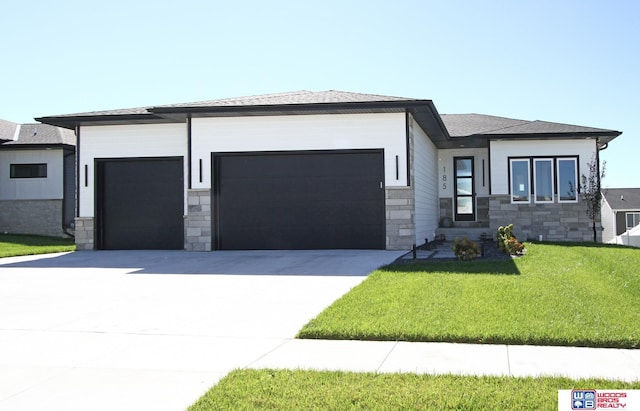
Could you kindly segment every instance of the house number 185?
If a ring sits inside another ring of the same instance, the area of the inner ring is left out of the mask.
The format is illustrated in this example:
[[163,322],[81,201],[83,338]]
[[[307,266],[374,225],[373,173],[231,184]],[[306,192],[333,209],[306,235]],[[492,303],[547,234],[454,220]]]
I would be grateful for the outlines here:
[[447,167],[443,166],[442,185],[442,190],[446,190],[447,188],[447,182],[446,168]]

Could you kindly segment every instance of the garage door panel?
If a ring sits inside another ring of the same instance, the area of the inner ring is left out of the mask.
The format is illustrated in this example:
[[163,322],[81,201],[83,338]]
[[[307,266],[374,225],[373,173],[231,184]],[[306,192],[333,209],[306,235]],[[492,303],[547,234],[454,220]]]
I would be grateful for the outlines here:
[[217,208],[217,247],[223,249],[311,249],[334,248],[384,248],[385,229],[383,176],[384,170],[382,151],[345,151],[274,154],[268,153],[214,156],[215,170],[214,204]]
[[[375,240],[379,232],[379,226],[361,226],[345,227],[352,234],[344,236],[345,226],[326,226],[321,228],[310,228],[306,226],[286,226],[274,228],[273,226],[237,227],[228,233],[224,241],[225,249],[233,250],[260,249],[369,249],[379,248],[379,241]],[[367,241],[360,240],[355,242],[351,239],[355,236],[368,239]],[[328,242],[332,245],[327,247]]]
[[169,159],[133,159],[99,160],[97,164],[98,178],[98,196],[97,207],[99,247],[103,249],[182,249],[184,244],[183,201],[183,163],[181,158]]
[[351,202],[331,201],[325,201],[312,208],[303,203],[287,205],[287,213],[282,213],[282,204],[257,204],[250,207],[239,207],[230,209],[223,214],[227,220],[226,227],[234,227],[246,225],[259,225],[266,221],[274,222],[279,225],[297,225],[301,222],[305,225],[310,225],[309,221],[318,224],[369,224],[379,218],[379,214],[376,210],[379,206],[377,201],[365,202],[355,205]]
[[225,179],[223,184],[220,188],[228,195],[238,196],[247,194],[249,200],[255,197],[270,199],[274,191],[278,192],[280,197],[284,197],[288,200],[293,200],[300,198],[305,200],[329,198],[335,198],[342,195],[347,189],[359,198],[366,198],[379,199],[380,177],[359,177],[349,179],[332,177],[314,178],[304,178],[296,175],[286,178]]

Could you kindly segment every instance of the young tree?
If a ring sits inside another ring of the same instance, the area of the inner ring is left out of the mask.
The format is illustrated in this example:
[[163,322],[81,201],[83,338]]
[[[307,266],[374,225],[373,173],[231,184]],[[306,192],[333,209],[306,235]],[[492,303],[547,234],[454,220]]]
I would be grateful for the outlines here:
[[602,198],[601,187],[601,181],[605,175],[605,170],[606,162],[602,162],[602,166],[600,169],[598,162],[598,157],[594,154],[589,163],[587,163],[589,175],[582,174],[581,179],[581,191],[586,204],[586,216],[591,219],[593,230],[593,241],[597,243],[597,222],[600,214]]

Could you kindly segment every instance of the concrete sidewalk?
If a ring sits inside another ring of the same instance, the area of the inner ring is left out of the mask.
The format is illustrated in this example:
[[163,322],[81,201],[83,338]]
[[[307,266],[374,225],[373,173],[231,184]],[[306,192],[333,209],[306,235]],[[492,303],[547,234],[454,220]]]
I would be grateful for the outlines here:
[[434,374],[487,375],[506,376],[563,376],[576,379],[594,377],[615,380],[640,381],[640,350],[612,349],[601,349],[578,347],[520,346],[508,345],[485,345],[442,343],[312,340],[301,340],[291,339],[251,364],[247,368],[305,369],[392,373],[403,372]]

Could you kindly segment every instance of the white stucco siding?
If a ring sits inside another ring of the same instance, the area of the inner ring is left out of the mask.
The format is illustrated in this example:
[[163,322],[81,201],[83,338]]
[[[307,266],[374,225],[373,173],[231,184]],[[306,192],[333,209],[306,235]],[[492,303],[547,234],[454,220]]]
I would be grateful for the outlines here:
[[597,148],[595,139],[574,139],[572,140],[544,140],[508,141],[490,141],[491,173],[491,186],[492,194],[497,195],[505,195],[509,193],[509,164],[508,157],[514,157],[579,156],[579,161],[578,180],[582,174],[588,173],[588,168],[587,164],[595,153]]
[[[404,113],[378,113],[372,114],[310,115],[206,118],[193,118],[192,123],[192,188],[211,188],[211,153],[275,151],[336,150],[353,149],[384,149],[385,171],[385,186],[407,186],[406,164],[406,129]],[[396,180],[396,156],[398,156],[400,173]],[[200,160],[202,160],[202,182],[200,178]]]
[[474,157],[474,177],[475,193],[479,196],[489,196],[489,172],[488,149],[482,148],[466,148],[464,149],[443,149],[438,151],[438,187],[439,197],[446,198],[452,198],[454,195],[454,182],[455,178],[454,169],[454,157]]
[[437,187],[438,181],[438,150],[426,134],[415,121],[412,121],[412,136],[414,147],[413,163],[415,191],[415,222],[416,244],[423,244],[426,239],[432,241],[435,235],[435,231],[438,226],[439,205],[438,202],[438,191]]
[[[0,192],[0,200],[28,200],[59,199],[63,199],[63,150],[59,149],[53,149],[49,150],[6,150],[0,151]],[[10,178],[10,164],[47,164],[47,177],[41,178]]]
[[[80,208],[79,213],[80,217],[94,217],[94,159],[99,158],[159,157],[183,157],[184,161],[185,191],[185,211],[186,209],[186,200],[187,150],[188,144],[186,123],[177,123],[175,124],[151,124],[96,126],[85,126],[81,128],[80,133],[79,161],[80,165],[80,185],[79,190]],[[85,186],[85,164],[89,170],[86,179],[88,184]]]

